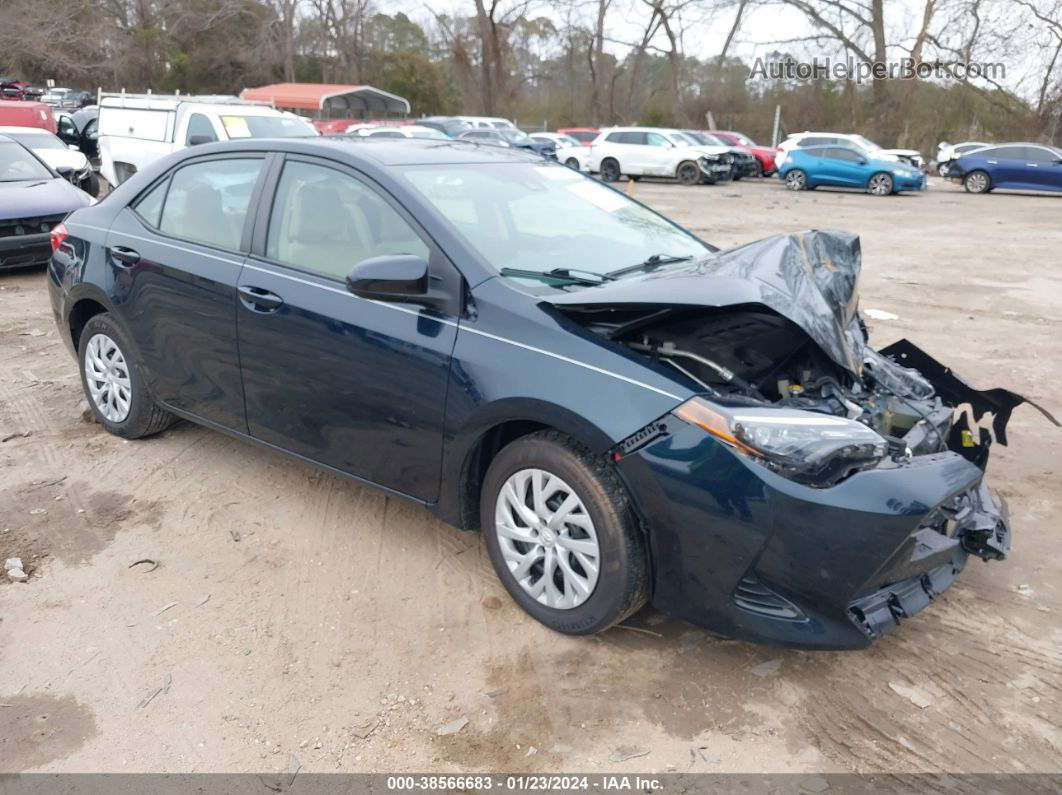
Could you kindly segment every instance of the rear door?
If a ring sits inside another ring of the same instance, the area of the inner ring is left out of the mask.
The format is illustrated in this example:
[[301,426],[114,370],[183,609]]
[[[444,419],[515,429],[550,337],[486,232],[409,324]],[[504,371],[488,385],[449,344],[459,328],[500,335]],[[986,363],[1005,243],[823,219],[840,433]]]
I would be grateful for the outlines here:
[[228,429],[246,431],[236,334],[236,288],[250,234],[249,208],[260,183],[266,156],[259,154],[229,155],[198,159],[181,165],[151,186],[118,214],[107,235],[107,257],[114,274],[114,295],[118,314],[132,335],[142,359],[153,396],[169,406]]
[[374,301],[355,296],[346,289],[345,278],[355,264],[367,258],[392,254],[413,254],[429,261],[433,283],[451,286],[456,307],[460,307],[460,275],[411,216],[379,186],[352,169],[317,158],[289,156],[282,164],[278,161],[271,188],[257,215],[252,253],[239,281],[237,324],[249,431],[253,437],[358,477],[429,502],[438,496],[445,400],[451,356],[457,333],[458,311],[435,311],[411,304]]

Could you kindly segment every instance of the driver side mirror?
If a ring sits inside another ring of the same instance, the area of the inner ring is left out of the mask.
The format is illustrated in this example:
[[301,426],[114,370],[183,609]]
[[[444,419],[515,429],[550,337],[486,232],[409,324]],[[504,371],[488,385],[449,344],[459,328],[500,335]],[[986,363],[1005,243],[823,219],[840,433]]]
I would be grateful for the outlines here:
[[61,177],[73,183],[75,180],[75,169],[69,166],[58,166],[55,170]]
[[355,295],[372,300],[415,303],[430,306],[437,303],[436,297],[429,295],[429,267],[427,262],[418,256],[402,254],[368,258],[354,265],[346,279],[347,289]]
[[867,162],[866,158],[860,157],[858,158],[857,159],[857,163],[861,165],[865,165],[868,163]]
[[199,134],[190,136],[188,140],[188,145],[192,146],[210,143],[214,142],[216,139],[208,135]]

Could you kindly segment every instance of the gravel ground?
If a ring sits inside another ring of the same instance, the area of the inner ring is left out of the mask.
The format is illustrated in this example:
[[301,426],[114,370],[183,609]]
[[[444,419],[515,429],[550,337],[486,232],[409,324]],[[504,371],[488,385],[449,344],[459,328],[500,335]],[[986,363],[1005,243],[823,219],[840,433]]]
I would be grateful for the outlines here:
[[[186,423],[144,442],[124,442],[83,419],[79,379],[52,323],[42,272],[0,273],[0,558],[20,555],[30,575],[27,583],[0,583],[0,771],[283,771],[297,762],[302,771],[854,771],[1045,772],[1062,770],[1062,578],[1057,516],[1062,512],[1061,433],[1028,406],[1018,409],[1009,428],[1011,447],[994,449],[990,479],[1010,500],[1015,529],[1013,556],[1003,564],[974,561],[945,597],[866,652],[839,653],[785,651],[723,640],[647,609],[622,626],[594,638],[566,638],[540,627],[512,604],[493,575],[481,538],[442,526],[420,508],[332,477],[294,461]],[[697,188],[639,182],[636,195],[724,247],[778,232],[825,226],[855,231],[864,243],[863,307],[891,311],[898,319],[872,322],[872,341],[880,346],[906,335],[981,386],[1006,386],[1062,413],[1061,195],[969,195],[936,179],[927,193],[885,198],[835,191],[788,194],[775,179]]]

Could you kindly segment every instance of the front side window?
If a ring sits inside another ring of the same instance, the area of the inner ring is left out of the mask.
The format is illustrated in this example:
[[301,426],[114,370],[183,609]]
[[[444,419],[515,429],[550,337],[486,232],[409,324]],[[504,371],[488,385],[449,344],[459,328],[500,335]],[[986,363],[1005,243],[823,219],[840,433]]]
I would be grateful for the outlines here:
[[1041,147],[1025,147],[1026,153],[1026,159],[1031,162],[1053,162],[1059,158],[1059,154],[1050,151]]
[[71,137],[76,137],[78,134],[77,128],[72,118],[68,116],[64,115],[57,118],[57,131],[59,135],[63,135]]
[[239,249],[251,196],[263,162],[257,157],[225,160],[211,160],[182,167],[173,174],[161,213],[159,228],[162,232],[184,239],[232,250]]
[[667,138],[659,133],[652,132],[647,134],[646,140],[649,146],[662,147],[668,146],[669,142]]
[[827,150],[827,156],[839,160],[853,162],[860,160],[860,154],[853,150],[843,147],[834,147]]
[[404,178],[452,224],[481,255],[497,269],[512,268],[542,272],[558,267],[602,273],[642,262],[653,255],[702,256],[711,249],[663,217],[614,190],[561,165],[510,163],[415,166],[405,167]]
[[429,260],[429,250],[424,241],[393,207],[371,188],[349,175],[331,168],[292,160],[285,165],[279,182],[268,228],[266,258],[339,280],[345,279],[353,266],[364,259],[385,255],[410,254]]
[[193,137],[200,136],[200,142],[204,138],[211,142],[219,140],[218,139],[213,126],[209,119],[204,114],[198,113],[190,115],[185,142],[187,145],[191,145]]

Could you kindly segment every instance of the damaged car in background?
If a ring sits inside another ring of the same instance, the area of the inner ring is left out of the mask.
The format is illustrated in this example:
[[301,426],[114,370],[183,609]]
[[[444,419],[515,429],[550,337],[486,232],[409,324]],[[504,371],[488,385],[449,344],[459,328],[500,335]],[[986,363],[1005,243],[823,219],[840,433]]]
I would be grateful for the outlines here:
[[[560,632],[587,635],[623,621],[645,603],[719,633],[762,642],[825,649],[863,648],[943,594],[971,558],[1005,559],[1012,541],[1006,502],[988,488],[985,472],[992,443],[1007,444],[1007,421],[1026,399],[1003,388],[978,390],[906,339],[875,350],[859,312],[857,285],[862,260],[858,237],[831,230],[781,234],[723,252],[621,192],[556,163],[509,149],[421,141],[290,139],[207,144],[170,155],[122,183],[104,203],[75,212],[54,234],[49,287],[58,328],[78,362],[87,399],[102,427],[127,439],[150,436],[182,417],[417,501],[456,527],[482,530],[494,569],[512,598],[535,619]],[[201,214],[213,206],[226,222],[209,226]]]

